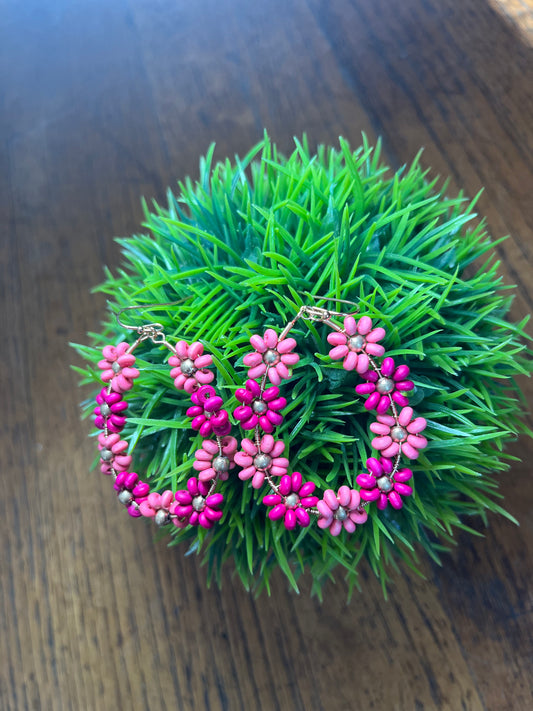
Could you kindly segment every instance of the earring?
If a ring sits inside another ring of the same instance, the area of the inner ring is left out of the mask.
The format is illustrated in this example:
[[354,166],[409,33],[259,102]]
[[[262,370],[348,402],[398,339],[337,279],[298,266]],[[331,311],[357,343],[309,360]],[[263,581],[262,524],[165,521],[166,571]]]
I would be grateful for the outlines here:
[[[222,408],[223,402],[211,384],[215,374],[207,369],[213,364],[211,355],[203,353],[203,344],[196,342],[189,344],[181,339],[174,347],[167,340],[160,323],[150,323],[137,327],[122,323],[120,316],[124,310],[144,308],[136,306],[122,308],[117,315],[119,326],[137,331],[137,338],[131,345],[123,341],[116,346],[108,345],[103,348],[103,359],[98,364],[104,386],[96,398],[95,425],[101,431],[98,436],[101,472],[113,477],[119,501],[126,506],[130,516],[153,518],[158,527],[171,523],[180,529],[190,525],[211,528],[222,516],[223,495],[215,490],[219,482],[227,479],[229,470],[235,466],[233,459],[237,446],[236,440],[229,436],[231,429],[228,412]],[[170,352],[169,364],[172,368],[170,374],[177,389],[183,390],[191,396],[192,405],[186,412],[192,419],[191,427],[205,439],[201,449],[196,452],[193,468],[200,472],[198,477],[189,478],[186,488],[175,492],[168,490],[161,493],[151,491],[148,483],[141,481],[136,473],[129,471],[132,460],[131,454],[127,453],[128,443],[119,436],[126,423],[127,404],[123,395],[130,390],[141,373],[134,367],[136,359],[132,352],[147,339],[156,344],[163,344]],[[145,306],[152,309],[177,302]]]
[[[355,312],[348,314],[305,304],[279,335],[269,327],[262,335],[254,334],[249,340],[255,351],[244,356],[243,363],[249,367],[246,385],[235,393],[241,404],[233,413],[244,430],[253,431],[253,438],[244,438],[241,443],[242,450],[235,454],[235,462],[243,468],[238,475],[241,480],[251,479],[253,488],[260,488],[266,480],[273,491],[263,498],[263,503],[271,507],[267,516],[274,521],[283,519],[286,529],[309,526],[312,516],[316,517],[318,526],[336,536],[344,529],[350,533],[367,520],[366,506],[374,500],[381,511],[389,504],[399,510],[403,505],[402,497],[412,495],[412,489],[406,482],[413,476],[410,468],[400,468],[401,458],[417,459],[419,450],[427,446],[427,440],[421,434],[427,425],[423,417],[414,418],[406,394],[414,388],[407,365],[397,366],[391,357],[386,357],[380,364],[377,359],[386,353],[380,342],[387,335],[383,327],[374,328],[371,318],[365,315],[356,320]],[[368,458],[366,464],[368,472],[357,476],[358,491],[342,484],[337,493],[330,489],[326,490],[321,500],[316,494],[314,482],[304,482],[300,472],[288,474],[289,460],[282,456],[286,445],[271,434],[282,422],[286,399],[280,396],[279,385],[292,376],[289,369],[299,361],[295,339],[286,336],[300,319],[326,324],[331,330],[327,339],[332,348],[328,355],[334,360],[342,359],[344,370],[355,371],[366,381],[356,387],[356,393],[367,396],[365,409],[376,410],[377,418],[369,427],[376,436],[370,443],[382,456]],[[332,317],[344,317],[342,328]],[[340,299],[325,299],[350,303]],[[273,385],[267,388],[267,379]]]

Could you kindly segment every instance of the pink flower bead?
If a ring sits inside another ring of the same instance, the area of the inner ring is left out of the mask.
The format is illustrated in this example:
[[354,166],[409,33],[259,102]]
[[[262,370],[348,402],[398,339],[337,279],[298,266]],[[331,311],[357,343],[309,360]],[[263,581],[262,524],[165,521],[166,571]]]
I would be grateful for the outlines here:
[[218,478],[223,481],[228,479],[229,474],[229,470],[235,467],[234,455],[237,449],[237,440],[233,437],[226,437],[221,441],[222,447],[222,453],[220,453],[218,445],[214,440],[203,440],[201,449],[196,450],[195,455],[196,460],[193,465],[194,469],[199,472],[198,479],[202,482],[212,481],[218,474]]
[[343,528],[350,533],[354,532],[356,528],[356,524],[363,524],[367,519],[368,515],[366,511],[361,508],[361,498],[359,492],[344,485],[339,488],[338,495],[331,489],[326,490],[322,500],[318,501],[317,505],[320,515],[317,523],[320,528],[325,529],[329,529],[331,535],[336,536],[341,532]]
[[161,526],[165,525],[170,522],[170,507],[174,498],[173,491],[167,490],[161,494],[155,492],[151,493],[140,503],[139,508],[142,515],[150,518],[154,518],[156,525]]
[[270,476],[282,476],[286,474],[289,463],[288,459],[280,457],[285,448],[284,442],[280,440],[276,442],[270,434],[266,434],[261,438],[259,448],[249,439],[243,439],[241,443],[242,451],[235,453],[235,462],[240,466],[245,467],[237,474],[242,481],[252,478],[252,487],[258,489],[263,485],[266,473]]
[[356,481],[361,486],[360,495],[364,501],[377,501],[377,509],[384,510],[389,502],[394,509],[401,509],[403,505],[402,496],[410,496],[413,492],[412,488],[405,483],[412,477],[412,471],[407,468],[399,470],[391,477],[393,466],[392,460],[381,457],[379,461],[371,457],[367,461],[368,474],[358,475]]
[[312,482],[303,482],[300,472],[294,472],[292,476],[287,474],[282,477],[278,488],[280,493],[271,493],[263,498],[263,504],[274,507],[268,512],[268,516],[273,522],[282,518],[286,529],[293,530],[296,526],[307,527],[311,521],[307,509],[315,507],[319,501],[317,496],[312,495],[316,485]]
[[385,414],[389,408],[392,400],[397,404],[403,407],[408,405],[408,398],[400,391],[409,391],[414,389],[414,383],[407,379],[410,369],[405,365],[396,366],[392,357],[386,357],[380,366],[381,376],[373,369],[362,375],[368,382],[355,386],[356,393],[363,395],[369,395],[364,405],[367,410],[376,409],[378,414]]
[[365,374],[369,368],[369,356],[381,357],[385,351],[377,342],[383,339],[386,331],[381,327],[372,329],[372,320],[367,316],[363,316],[357,321],[351,316],[347,316],[344,320],[344,332],[333,331],[326,336],[329,344],[335,346],[328,353],[333,360],[343,359],[343,368],[350,371],[355,369],[359,374]]
[[173,367],[170,374],[174,380],[174,384],[177,389],[182,389],[191,394],[201,386],[211,382],[214,378],[214,373],[204,369],[212,365],[212,356],[208,354],[203,355],[203,345],[199,342],[193,342],[190,346],[186,341],[180,340],[175,347],[175,354],[169,358],[169,364]]
[[127,421],[123,414],[129,405],[123,399],[122,393],[114,391],[107,393],[107,388],[103,388],[96,397],[97,406],[94,411],[95,417],[95,426],[102,430],[106,425],[109,432],[114,433],[120,432]]
[[133,354],[127,352],[130,346],[127,342],[122,342],[115,347],[108,345],[103,348],[104,360],[99,361],[98,367],[104,371],[100,374],[103,382],[110,383],[113,390],[120,393],[130,390],[133,385],[133,380],[141,374],[137,369],[132,367],[136,360]]
[[208,495],[209,489],[209,484],[201,481],[193,477],[188,480],[186,489],[177,491],[175,495],[175,503],[171,505],[171,512],[176,518],[172,521],[176,526],[181,527],[185,525],[199,525],[207,529],[211,528],[214,524],[222,518],[223,514],[221,508],[224,498],[222,494],[218,493]]
[[132,456],[125,454],[129,444],[125,440],[121,440],[118,433],[112,433],[106,436],[102,431],[98,436],[98,448],[100,452],[100,469],[105,474],[110,475],[113,469],[117,472],[126,471],[129,467],[132,461]]
[[246,380],[245,388],[238,389],[235,393],[236,399],[242,404],[235,409],[233,414],[244,430],[252,430],[258,426],[266,433],[272,433],[275,427],[280,425],[283,421],[283,416],[278,412],[286,406],[286,399],[279,396],[279,388],[275,386],[268,388],[261,394],[260,385],[254,380]]
[[427,424],[425,418],[419,417],[413,420],[413,409],[409,407],[403,407],[398,416],[399,425],[391,415],[377,415],[377,422],[370,424],[371,431],[379,436],[372,439],[372,447],[380,451],[383,457],[394,457],[400,452],[410,459],[416,459],[419,455],[418,450],[427,447],[427,439],[418,433],[424,430]]
[[285,338],[279,342],[277,333],[272,329],[267,329],[262,337],[256,334],[249,339],[256,352],[244,356],[243,361],[246,366],[250,366],[248,373],[248,378],[253,380],[262,376],[266,373],[271,383],[276,386],[280,384],[282,379],[288,379],[290,375],[289,368],[299,362],[299,355],[292,352],[296,345],[296,341],[292,338]]

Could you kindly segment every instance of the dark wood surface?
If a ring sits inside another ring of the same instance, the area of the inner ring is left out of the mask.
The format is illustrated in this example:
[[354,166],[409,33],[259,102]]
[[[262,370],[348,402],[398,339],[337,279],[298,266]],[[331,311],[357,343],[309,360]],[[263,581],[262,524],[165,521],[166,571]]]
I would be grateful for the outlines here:
[[399,575],[386,604],[370,571],[364,570],[364,590],[346,607],[344,585],[328,586],[326,604],[289,593],[281,575],[275,581],[273,597],[254,600],[226,573],[221,591],[205,589],[205,572],[196,561],[153,541],[153,529],[128,519],[110,493],[109,484],[87,470],[94,454],[87,423],[79,420],[77,377],[68,368],[75,357],[66,342],[84,340],[86,330],[97,330],[105,301],[88,290],[103,278],[102,265],[117,266],[121,257],[112,237],[137,231],[141,218],[140,195],[163,199],[165,187],[186,174],[196,175],[198,158],[215,139],[219,158],[246,150],[261,137],[264,125],[283,149],[290,150],[292,136],[307,131],[311,142],[335,142],[341,134],[357,145],[361,130],[383,136],[387,158],[394,167],[412,159],[420,146],[426,146],[422,161],[471,195],[486,186],[479,205],[494,236],[512,234],[498,249],[506,282],[519,284],[512,315],[518,319],[532,310],[533,53],[524,36],[482,0],[268,0],[264,2],[207,0],[51,0],[0,1],[0,169],[2,388],[0,533],[2,549],[0,584],[0,707],[1,711],[146,709],[213,710],[444,709],[528,711],[533,708],[533,616],[531,442],[524,438],[511,449],[524,460],[501,478],[506,507],[522,522],[520,528],[492,515],[484,539],[462,535],[441,569],[424,560],[425,580]]

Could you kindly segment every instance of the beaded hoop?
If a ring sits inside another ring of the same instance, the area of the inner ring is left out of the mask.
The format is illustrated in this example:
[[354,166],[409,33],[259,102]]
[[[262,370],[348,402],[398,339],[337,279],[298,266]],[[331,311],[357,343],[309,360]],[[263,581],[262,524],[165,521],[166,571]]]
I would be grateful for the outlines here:
[[[263,503],[270,507],[268,517],[274,521],[283,519],[286,529],[309,526],[311,514],[317,517],[319,527],[337,536],[343,528],[350,533],[367,519],[366,505],[375,500],[379,509],[384,510],[389,503],[396,509],[403,508],[402,496],[412,495],[412,489],[406,482],[413,476],[410,468],[400,468],[401,456],[416,460],[419,450],[427,446],[427,439],[420,434],[427,426],[423,417],[414,418],[405,393],[415,388],[413,382],[407,379],[410,371],[407,365],[396,366],[392,357],[386,357],[379,365],[376,359],[385,355],[385,348],[378,343],[387,335],[382,327],[374,328],[369,316],[362,316],[357,322],[352,315],[345,316],[343,329],[330,318],[341,313],[304,305],[279,336],[273,329],[267,329],[262,337],[256,334],[249,340],[255,351],[245,356],[243,362],[249,369],[245,387],[237,390],[236,395],[241,404],[233,413],[245,431],[253,429],[253,439],[242,439],[242,450],[235,454],[235,462],[244,468],[238,473],[241,480],[251,479],[253,488],[260,488],[266,479],[273,492],[263,498]],[[291,377],[289,368],[298,362],[300,356],[293,352],[297,341],[287,336],[300,318],[327,324],[332,330],[327,339],[333,347],[328,354],[334,360],[343,359],[343,366],[347,371],[355,370],[366,382],[355,387],[357,393],[368,396],[364,405],[367,410],[376,410],[378,420],[369,426],[375,435],[371,445],[381,453],[380,459],[371,456],[366,463],[368,472],[357,476],[358,490],[341,485],[337,493],[330,489],[326,490],[321,500],[316,496],[314,482],[304,482],[300,473],[287,474],[289,461],[282,456],[286,444],[272,436],[275,427],[283,422],[282,411],[286,404],[277,386]],[[273,386],[266,388],[267,378]],[[273,476],[281,478],[277,484]]]

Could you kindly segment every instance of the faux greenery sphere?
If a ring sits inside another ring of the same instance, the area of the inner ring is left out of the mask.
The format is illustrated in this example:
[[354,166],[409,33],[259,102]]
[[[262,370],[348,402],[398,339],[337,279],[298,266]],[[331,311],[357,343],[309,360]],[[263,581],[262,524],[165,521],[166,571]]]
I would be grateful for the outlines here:
[[[249,337],[271,326],[279,332],[304,303],[313,303],[306,294],[351,300],[387,330],[386,353],[409,366],[416,388],[409,405],[428,420],[428,446],[414,463],[414,492],[400,511],[369,506],[369,520],[352,534],[335,537],[315,526],[291,532],[268,519],[262,499],[270,487],[256,491],[234,474],[219,488],[225,498],[223,519],[211,530],[167,527],[173,545],[198,553],[207,564],[208,578],[219,581],[222,564],[228,559],[247,589],[270,589],[271,572],[279,566],[295,589],[300,575],[309,570],[314,592],[320,595],[323,582],[339,572],[352,590],[358,583],[358,567],[365,557],[384,586],[398,559],[415,568],[418,549],[423,549],[436,561],[458,528],[468,530],[469,517],[492,511],[507,515],[498,504],[497,478],[512,459],[502,447],[527,429],[521,421],[520,391],[513,378],[533,369],[523,342],[525,321],[514,325],[505,319],[513,297],[498,275],[492,244],[470,205],[461,197],[450,199],[427,178],[417,161],[393,174],[380,162],[380,148],[364,144],[353,153],[342,138],[339,150],[322,146],[312,156],[304,139],[289,158],[282,157],[266,136],[245,158],[212,165],[213,146],[201,162],[199,182],[180,182],[178,195],[168,192],[168,206],[145,209],[147,234],[119,240],[126,261],[116,276],[108,272],[99,290],[109,295],[112,312],[126,305],[181,301],[165,308],[127,312],[134,326],[152,320],[162,323],[168,339],[200,340],[214,357],[217,389],[230,413],[238,403],[233,395],[247,377],[241,358],[250,349]],[[288,399],[285,420],[275,435],[285,441],[291,466],[322,489],[353,485],[371,451],[368,414],[354,389],[359,377],[328,358],[327,327],[300,320],[293,332],[302,358],[280,393]],[[146,343],[136,351],[141,376],[129,396],[129,419],[123,436],[134,448],[135,470],[157,490],[182,488],[192,472],[193,454],[202,440],[190,430],[189,396],[172,388],[164,348]],[[102,335],[92,334],[93,347],[77,347],[92,365],[82,371],[85,382],[97,382],[101,346],[128,338],[110,313]]]

